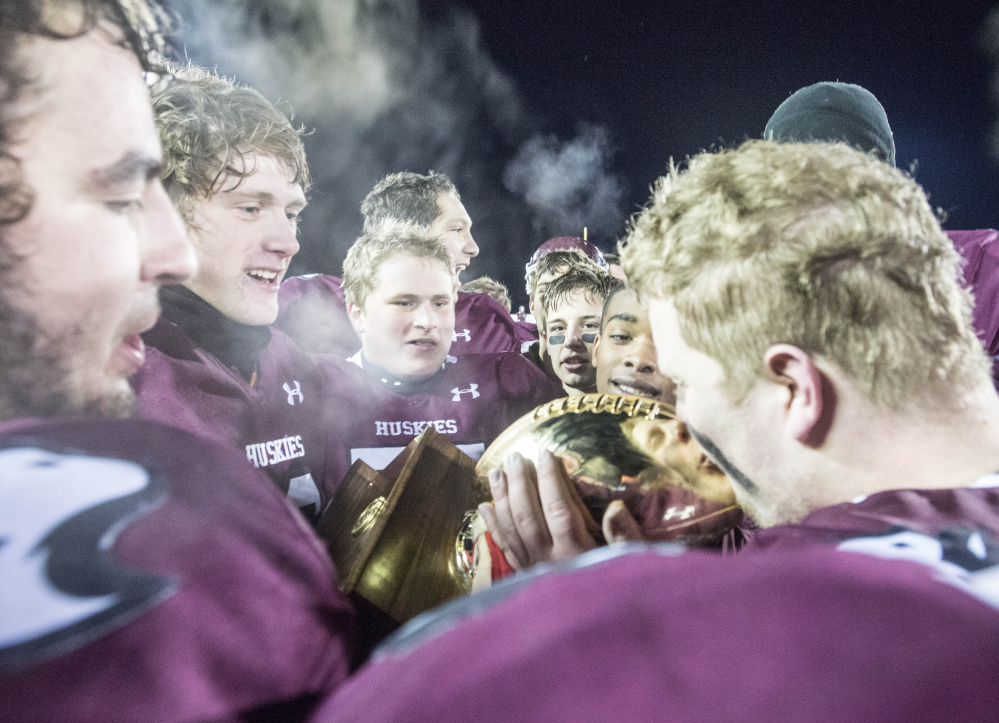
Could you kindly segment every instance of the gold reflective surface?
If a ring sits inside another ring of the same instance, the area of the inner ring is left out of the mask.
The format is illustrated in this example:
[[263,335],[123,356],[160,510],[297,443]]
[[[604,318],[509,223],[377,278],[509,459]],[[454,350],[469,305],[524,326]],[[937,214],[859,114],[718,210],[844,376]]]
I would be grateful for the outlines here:
[[352,536],[357,536],[371,529],[379,516],[384,510],[388,500],[383,496],[379,496],[368,505],[361,513],[358,517],[351,531]]
[[488,472],[503,465],[509,454],[516,452],[535,463],[545,448],[558,457],[576,484],[587,507],[598,525],[609,502],[621,498],[650,539],[685,541],[692,544],[712,544],[742,519],[730,484],[724,474],[710,462],[668,404],[630,396],[591,394],[554,400],[519,419],[489,446],[476,466],[477,483],[488,497]]

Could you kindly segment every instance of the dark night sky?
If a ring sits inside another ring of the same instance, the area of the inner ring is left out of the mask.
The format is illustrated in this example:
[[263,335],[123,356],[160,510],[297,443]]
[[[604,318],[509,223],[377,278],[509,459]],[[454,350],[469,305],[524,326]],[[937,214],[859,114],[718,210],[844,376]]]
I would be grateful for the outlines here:
[[[640,3],[574,0],[166,0],[181,21],[176,39],[178,53],[256,87],[273,100],[286,101],[300,123],[313,130],[305,141],[314,183],[300,233],[302,248],[292,264],[292,273],[340,273],[341,261],[361,230],[360,202],[376,181],[391,171],[438,169],[452,176],[473,219],[482,251],[465,276],[489,274],[507,283],[517,303],[524,303],[523,264],[544,239],[589,228],[593,239],[607,251],[625,231],[625,218],[646,203],[651,183],[666,171],[671,157],[679,161],[702,150],[760,136],[770,115],[795,89],[826,79],[864,85],[882,101],[894,131],[899,166],[912,167],[935,205],[948,212],[948,229],[996,227],[999,160],[991,151],[991,129],[999,116],[988,95],[994,66],[985,44],[986,19],[999,0],[912,1],[690,0]],[[608,162],[605,134],[613,151]]]
[[916,176],[930,194],[932,203],[947,210],[949,228],[971,228],[997,225],[999,162],[990,150],[990,128],[997,114],[989,99],[990,61],[983,42],[985,21],[996,2],[961,0],[954,2],[849,1],[830,3],[759,0],[697,0],[639,3],[582,0],[464,0],[458,3],[424,0],[421,4],[430,19],[462,6],[479,19],[483,43],[496,63],[512,77],[544,130],[570,137],[581,120],[607,127],[615,149],[614,170],[624,182],[626,210],[632,211],[647,199],[649,183],[664,171],[671,156],[678,160],[702,149],[760,135],[772,111],[794,90],[819,80],[839,80],[864,85],[882,101],[893,129],[899,167],[918,162]]

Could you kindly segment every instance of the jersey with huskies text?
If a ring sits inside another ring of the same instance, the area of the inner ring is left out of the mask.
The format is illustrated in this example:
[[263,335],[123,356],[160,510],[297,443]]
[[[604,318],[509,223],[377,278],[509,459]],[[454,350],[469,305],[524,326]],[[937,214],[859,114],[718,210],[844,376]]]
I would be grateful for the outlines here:
[[560,396],[559,392],[538,369],[517,354],[470,354],[459,358],[450,357],[429,388],[414,394],[404,394],[361,368],[353,361],[331,362],[322,366],[324,375],[342,400],[338,408],[350,412],[338,414],[333,438],[339,441],[340,449],[331,454],[331,463],[342,477],[354,460],[361,459],[376,469],[382,469],[416,436],[430,426],[476,460],[485,449],[506,427],[537,406]]
[[354,627],[353,608],[336,583],[334,571],[322,544],[267,478],[247,464],[242,454],[181,430],[148,420],[88,420],[17,422],[0,425],[0,710],[5,721],[74,721],[233,720],[259,710],[289,716],[339,685],[348,675]]
[[342,477],[332,476],[326,462],[328,435],[323,423],[327,408],[319,372],[311,359],[280,331],[272,329],[270,342],[260,355],[258,375],[253,386],[213,355],[197,347],[181,328],[163,318],[143,337],[149,347],[146,362],[131,380],[138,397],[140,416],[183,428],[239,450],[250,464],[266,473],[308,517],[314,518],[329,501]]

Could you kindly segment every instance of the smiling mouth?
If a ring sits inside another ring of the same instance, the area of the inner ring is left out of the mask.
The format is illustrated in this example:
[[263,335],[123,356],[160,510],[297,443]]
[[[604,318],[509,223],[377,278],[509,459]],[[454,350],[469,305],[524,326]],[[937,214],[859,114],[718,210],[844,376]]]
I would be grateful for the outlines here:
[[629,395],[652,399],[658,399],[662,394],[662,390],[650,384],[637,381],[611,380],[611,385],[621,393]]
[[430,350],[435,348],[439,345],[435,340],[427,338],[421,338],[408,341],[407,344],[422,350]]
[[271,287],[277,287],[279,283],[280,272],[266,269],[250,269],[245,272],[247,276],[254,280],[265,284]]

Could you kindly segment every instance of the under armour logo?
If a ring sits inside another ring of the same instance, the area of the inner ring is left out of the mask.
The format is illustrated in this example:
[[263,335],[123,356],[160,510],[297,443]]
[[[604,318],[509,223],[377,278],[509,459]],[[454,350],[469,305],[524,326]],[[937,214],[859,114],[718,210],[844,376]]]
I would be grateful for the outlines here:
[[681,520],[686,520],[693,516],[696,510],[693,505],[688,505],[683,509],[681,510],[674,506],[668,508],[663,518],[664,521],[669,521],[675,517]]
[[452,401],[457,402],[461,401],[461,395],[467,393],[471,393],[473,399],[477,398],[481,395],[477,390],[479,385],[472,383],[469,389],[462,390],[456,387],[450,391],[453,394]]
[[298,403],[304,403],[304,396],[301,390],[300,382],[294,380],[294,389],[287,382],[283,384],[283,389],[288,395],[288,404],[294,406],[296,403],[295,398],[298,397]]
[[470,342],[471,341],[469,329],[464,329],[463,333],[458,333],[457,331],[453,331],[453,336],[452,341],[456,343],[459,337],[463,337],[466,342]]

